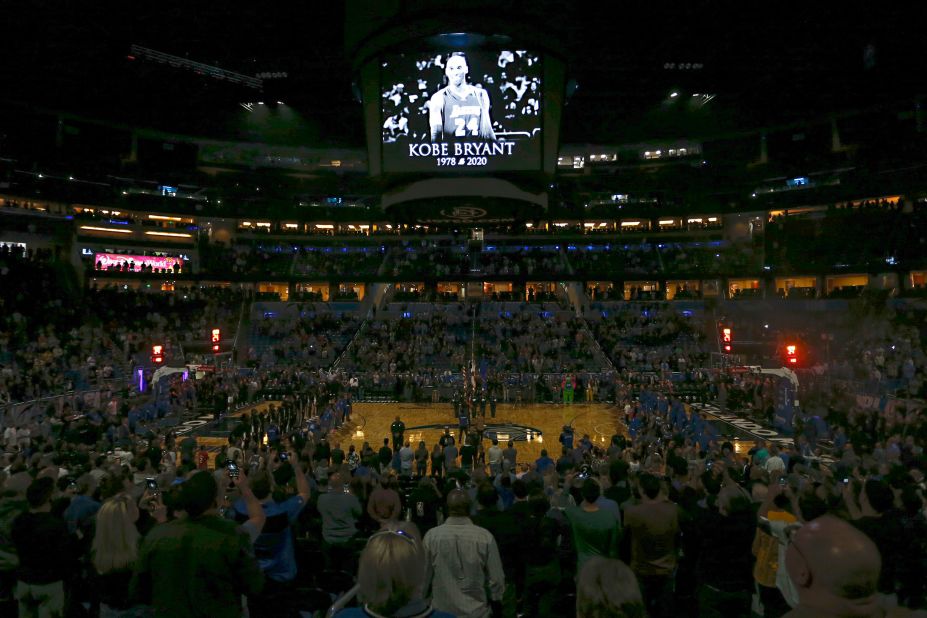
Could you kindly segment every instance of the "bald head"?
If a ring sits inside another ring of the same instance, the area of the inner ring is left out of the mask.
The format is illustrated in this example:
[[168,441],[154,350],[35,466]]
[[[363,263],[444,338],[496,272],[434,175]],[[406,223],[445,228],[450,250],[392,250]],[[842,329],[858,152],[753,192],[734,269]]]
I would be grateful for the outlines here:
[[836,517],[825,515],[808,523],[794,533],[786,555],[786,563],[789,576],[798,589],[801,607],[815,610],[822,616],[864,616],[878,604],[877,585],[881,567],[881,560],[878,549],[872,540],[852,525]]
[[460,489],[455,489],[450,492],[447,497],[448,511],[450,516],[466,517],[470,515],[471,509],[471,501],[468,493]]

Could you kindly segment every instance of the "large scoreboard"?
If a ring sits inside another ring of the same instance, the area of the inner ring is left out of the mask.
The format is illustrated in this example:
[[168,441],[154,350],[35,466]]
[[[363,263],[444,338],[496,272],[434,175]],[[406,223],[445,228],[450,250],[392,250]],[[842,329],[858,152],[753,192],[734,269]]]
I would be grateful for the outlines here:
[[544,80],[542,55],[521,49],[484,49],[456,51],[446,49],[389,54],[381,58],[379,64],[380,139],[383,173],[423,172],[448,172],[536,171],[540,169],[543,146],[543,116]]
[[381,207],[398,221],[432,225],[470,226],[537,220],[547,210],[549,181],[556,175],[561,119],[568,89],[564,53],[570,30],[565,20],[550,19],[552,15],[568,15],[570,5],[563,0],[534,0],[528,3],[500,3],[495,0],[469,0],[464,11],[457,0],[430,0],[424,3],[392,3],[379,0],[347,0],[345,43],[355,74],[355,97],[362,103],[369,170],[383,188]]
[[383,49],[372,50],[357,64],[357,93],[363,104],[369,167],[372,176],[446,177],[489,176],[498,173],[555,174],[559,140],[559,131],[565,96],[565,63],[556,55],[542,48],[542,44],[468,33],[413,38]]

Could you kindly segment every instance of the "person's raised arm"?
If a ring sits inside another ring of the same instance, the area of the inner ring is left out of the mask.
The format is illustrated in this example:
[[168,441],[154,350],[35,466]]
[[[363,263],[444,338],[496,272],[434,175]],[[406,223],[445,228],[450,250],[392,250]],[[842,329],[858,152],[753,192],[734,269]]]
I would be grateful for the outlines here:
[[309,482],[302,464],[295,452],[290,452],[288,456],[293,469],[298,493],[304,504],[309,502],[311,491]]
[[785,489],[786,494],[789,498],[791,503],[792,513],[799,521],[804,522],[804,518],[801,511],[800,502],[798,494],[789,487],[787,486]]
[[238,488],[243,501],[245,504],[248,516],[247,524],[255,530],[258,535],[261,531],[266,521],[266,516],[262,504],[256,497],[250,487],[246,474],[242,467],[237,478],[233,477],[232,481]]
[[852,480],[848,483],[842,484],[842,495],[849,514],[851,519],[856,520],[863,517],[863,513],[861,508],[853,491]]
[[168,521],[167,509],[163,502],[162,497],[160,492],[153,492],[147,487],[138,502],[138,507],[149,512],[149,514],[157,523],[161,524]]
[[780,486],[776,483],[771,483],[767,485],[767,492],[757,512],[758,518],[768,517],[768,512],[773,505],[775,498],[781,491]]

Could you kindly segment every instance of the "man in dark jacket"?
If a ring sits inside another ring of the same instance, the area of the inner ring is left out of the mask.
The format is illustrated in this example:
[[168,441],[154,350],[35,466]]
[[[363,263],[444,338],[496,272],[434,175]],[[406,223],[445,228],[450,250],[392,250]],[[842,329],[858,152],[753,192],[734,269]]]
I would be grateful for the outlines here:
[[717,507],[705,509],[697,526],[701,546],[696,569],[698,580],[698,604],[700,616],[750,616],[753,586],[752,569],[752,546],[756,531],[756,517],[749,498],[741,488],[731,486],[723,488],[718,496]]
[[249,537],[238,530],[234,522],[221,518],[217,513],[218,485],[210,472],[202,471],[195,474],[183,484],[180,498],[188,517],[157,525],[145,538],[140,549],[137,567],[131,586],[132,595],[138,602],[151,605],[157,616],[185,617],[220,616],[240,616],[242,607],[242,595],[255,595],[263,588],[263,575],[254,556]]
[[65,582],[78,568],[77,560],[78,550],[69,533],[64,519],[51,513],[52,500],[55,484],[51,476],[37,478],[29,485],[26,494],[29,510],[21,514],[13,521],[11,535],[19,560],[15,592],[20,616],[64,616],[66,602]]
[[381,473],[388,473],[393,457],[393,450],[389,447],[389,438],[384,438],[383,445],[379,450],[378,457]]

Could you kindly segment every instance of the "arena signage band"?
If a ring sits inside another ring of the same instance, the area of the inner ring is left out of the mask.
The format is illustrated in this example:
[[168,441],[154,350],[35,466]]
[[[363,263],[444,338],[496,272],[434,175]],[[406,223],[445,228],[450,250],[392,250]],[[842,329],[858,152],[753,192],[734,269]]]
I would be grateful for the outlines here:
[[94,262],[98,270],[117,270],[121,267],[126,264],[130,265],[128,269],[135,272],[140,271],[145,267],[150,267],[154,269],[159,269],[163,271],[172,271],[175,265],[181,270],[184,265],[181,257],[135,255],[107,253],[101,253],[94,254]]
[[433,51],[393,55],[382,59],[380,69],[380,100],[383,171],[390,172],[446,171],[450,172],[538,170],[541,164],[542,122],[542,62],[538,54],[522,50],[477,50],[473,51]]
[[449,218],[420,218],[416,219],[417,223],[423,224],[452,223],[479,222],[480,224],[501,223],[510,223],[515,221],[515,217],[482,218],[461,219],[448,217]]

